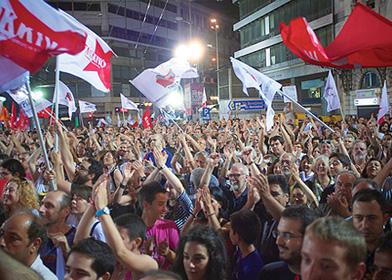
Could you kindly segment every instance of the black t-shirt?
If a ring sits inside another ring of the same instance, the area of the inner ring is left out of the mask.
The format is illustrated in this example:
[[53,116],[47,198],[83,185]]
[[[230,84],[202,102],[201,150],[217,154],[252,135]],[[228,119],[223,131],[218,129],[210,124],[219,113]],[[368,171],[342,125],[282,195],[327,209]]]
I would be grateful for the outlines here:
[[277,229],[278,225],[278,221],[275,220],[266,210],[262,201],[260,201],[255,205],[254,211],[258,216],[261,222],[262,228],[261,234],[255,243],[255,246],[259,253],[261,257],[264,264],[267,264],[272,262],[276,262],[280,260],[278,248],[276,244],[276,240],[273,236],[273,231]]
[[296,274],[292,273],[289,268],[287,263],[284,261],[277,261],[279,262],[275,262],[265,265],[260,272],[259,276],[259,280],[294,280],[296,276]]

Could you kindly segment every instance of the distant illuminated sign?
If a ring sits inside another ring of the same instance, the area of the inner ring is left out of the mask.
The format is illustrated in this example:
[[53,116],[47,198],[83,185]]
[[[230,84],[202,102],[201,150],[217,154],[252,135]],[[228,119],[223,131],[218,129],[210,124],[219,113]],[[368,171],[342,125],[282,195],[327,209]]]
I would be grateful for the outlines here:
[[379,105],[379,99],[377,98],[361,98],[357,99],[354,99],[354,105],[357,106],[370,106]]

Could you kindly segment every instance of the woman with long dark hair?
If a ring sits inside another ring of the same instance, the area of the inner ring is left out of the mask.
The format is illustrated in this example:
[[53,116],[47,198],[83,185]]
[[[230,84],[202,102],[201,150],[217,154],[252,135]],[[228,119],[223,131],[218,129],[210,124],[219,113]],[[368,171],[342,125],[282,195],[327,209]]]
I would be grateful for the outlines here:
[[187,234],[181,237],[178,246],[176,259],[173,267],[173,271],[179,274],[184,279],[190,280],[209,279],[228,279],[227,268],[228,259],[224,241],[221,235],[210,226],[197,225],[189,230]]

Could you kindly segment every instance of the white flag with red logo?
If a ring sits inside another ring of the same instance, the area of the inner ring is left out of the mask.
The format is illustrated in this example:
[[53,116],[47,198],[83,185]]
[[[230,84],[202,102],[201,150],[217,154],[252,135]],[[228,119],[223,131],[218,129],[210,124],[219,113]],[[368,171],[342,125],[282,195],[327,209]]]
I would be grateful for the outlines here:
[[207,100],[206,91],[204,87],[203,88],[203,93],[202,104],[202,108],[206,108],[207,106]]
[[[71,91],[63,82],[59,81],[59,85],[58,89],[59,93],[59,104],[61,104],[68,107],[68,112],[70,120],[73,112],[76,112],[77,109],[74,97]],[[53,103],[55,103],[56,99],[56,97],[54,94]]]
[[243,92],[247,95],[249,95],[247,89],[250,88],[255,88],[264,101],[267,108],[266,113],[266,130],[268,131],[272,128],[273,124],[273,118],[275,113],[272,107],[272,103],[275,93],[280,89],[282,85],[270,78],[253,68],[246,64],[236,59],[231,57],[230,59],[232,63],[233,70],[238,78],[243,84]]
[[379,108],[378,119],[377,123],[380,124],[384,121],[385,121],[385,115],[388,113],[389,109],[389,105],[387,92],[386,81],[384,81],[384,85],[382,89],[382,91],[380,103]]
[[129,81],[153,103],[160,108],[165,107],[174,101],[170,99],[172,93],[178,94],[177,93],[181,87],[180,82],[181,78],[194,78],[198,77],[197,70],[193,67],[191,67],[188,61],[178,58],[173,58],[168,61],[160,65],[153,69],[149,69],[145,70],[133,80]]
[[[96,34],[85,26],[78,22],[74,22],[88,34],[85,47],[81,53],[74,55],[63,54],[58,57],[58,70],[74,75],[88,82],[97,89],[104,92],[108,92],[111,90],[110,77],[110,60],[114,53],[107,43]],[[64,12],[63,12],[65,16],[70,16]]]
[[53,8],[42,0],[0,0],[0,57],[2,57],[0,61],[0,85],[11,81],[21,75],[26,71],[34,73],[43,65],[50,56],[54,56],[64,53],[76,54],[80,52],[84,49],[86,38],[85,32],[66,17],[59,11]]
[[88,102],[79,100],[79,105],[80,113],[90,113],[96,111],[96,105]]
[[341,108],[341,106],[339,97],[335,81],[330,70],[329,71],[328,77],[326,83],[323,97],[327,102],[328,106],[327,107],[327,111],[330,112],[337,109]]

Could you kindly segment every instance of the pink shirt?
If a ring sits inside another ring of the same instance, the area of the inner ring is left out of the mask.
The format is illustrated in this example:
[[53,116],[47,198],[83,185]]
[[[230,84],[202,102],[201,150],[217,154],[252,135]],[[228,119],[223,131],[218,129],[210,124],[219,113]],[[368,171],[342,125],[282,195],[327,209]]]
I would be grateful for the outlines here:
[[[176,251],[179,240],[180,233],[178,228],[176,224],[171,220],[167,220],[163,219],[161,220],[157,220],[154,226],[150,227],[147,227],[146,238],[148,238],[151,234],[153,237],[152,241],[153,245],[153,250],[151,256],[153,258],[157,261],[160,269],[167,270],[170,264],[165,257],[158,254],[158,248],[160,243],[166,239],[169,247],[172,251]],[[144,253],[144,245],[141,252]]]

